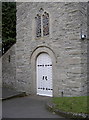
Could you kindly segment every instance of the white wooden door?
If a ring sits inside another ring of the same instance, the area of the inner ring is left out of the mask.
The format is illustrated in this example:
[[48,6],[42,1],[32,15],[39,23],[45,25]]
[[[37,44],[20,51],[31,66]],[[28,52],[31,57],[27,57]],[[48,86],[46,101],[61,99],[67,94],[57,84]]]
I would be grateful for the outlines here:
[[40,95],[47,96],[51,96],[52,98],[53,93],[52,78],[52,63],[51,58],[47,53],[44,53],[40,54],[37,58],[36,69],[37,67],[36,71],[37,77],[37,94]]

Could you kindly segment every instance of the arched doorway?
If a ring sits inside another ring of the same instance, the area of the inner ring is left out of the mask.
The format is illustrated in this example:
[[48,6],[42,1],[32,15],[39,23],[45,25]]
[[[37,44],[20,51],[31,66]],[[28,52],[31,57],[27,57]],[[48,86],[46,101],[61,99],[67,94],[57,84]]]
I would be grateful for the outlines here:
[[36,62],[36,72],[37,86],[37,94],[40,95],[47,96],[51,96],[52,98],[53,94],[53,90],[52,79],[52,61],[50,56],[46,53],[42,53],[38,55]]

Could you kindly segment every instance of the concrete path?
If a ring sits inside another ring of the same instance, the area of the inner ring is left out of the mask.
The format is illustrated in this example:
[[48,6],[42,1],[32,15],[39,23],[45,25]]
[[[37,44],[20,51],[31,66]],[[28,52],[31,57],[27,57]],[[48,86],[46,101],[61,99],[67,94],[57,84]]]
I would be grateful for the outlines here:
[[[26,97],[15,98],[3,101],[2,106],[2,114],[3,118],[64,118],[60,116],[55,114],[56,113],[49,112],[46,108],[46,102],[48,101],[49,97],[35,96],[24,96]],[[67,119],[62,119],[65,120]]]
[[[55,114],[55,113],[50,112],[46,109],[46,105],[47,101],[51,98],[50,97],[38,96],[34,95],[36,96],[30,96],[32,95],[21,97],[19,97],[20,94],[23,94],[20,92],[16,92],[18,91],[13,90],[3,87],[2,92],[3,90],[2,94],[3,98],[2,105],[2,118],[56,118],[60,119],[58,118],[64,118],[60,116]],[[17,95],[18,97],[14,97]],[[66,120],[65,118],[62,120]]]

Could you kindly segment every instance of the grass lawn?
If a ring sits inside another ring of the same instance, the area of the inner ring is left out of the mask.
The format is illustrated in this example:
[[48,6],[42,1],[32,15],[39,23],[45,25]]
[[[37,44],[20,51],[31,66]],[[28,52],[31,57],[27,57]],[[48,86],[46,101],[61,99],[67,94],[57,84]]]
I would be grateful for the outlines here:
[[89,99],[89,96],[83,96],[79,97],[56,97],[52,98],[52,102],[56,105],[54,108],[54,109],[58,109],[66,112],[81,113],[84,113],[89,114],[89,101],[88,103]]

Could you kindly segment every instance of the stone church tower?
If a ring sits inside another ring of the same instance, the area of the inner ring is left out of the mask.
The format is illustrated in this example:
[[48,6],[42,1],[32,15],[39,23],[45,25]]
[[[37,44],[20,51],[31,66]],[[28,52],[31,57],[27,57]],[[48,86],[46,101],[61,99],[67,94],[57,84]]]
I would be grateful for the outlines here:
[[87,93],[87,3],[69,2],[30,2],[18,3],[17,1],[17,41],[15,46],[15,59],[16,73],[15,88],[19,90],[20,91],[24,91],[28,94],[34,94],[46,96],[77,96],[86,95]]

